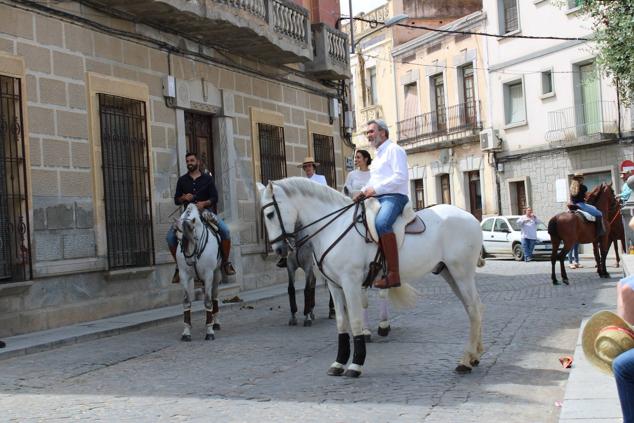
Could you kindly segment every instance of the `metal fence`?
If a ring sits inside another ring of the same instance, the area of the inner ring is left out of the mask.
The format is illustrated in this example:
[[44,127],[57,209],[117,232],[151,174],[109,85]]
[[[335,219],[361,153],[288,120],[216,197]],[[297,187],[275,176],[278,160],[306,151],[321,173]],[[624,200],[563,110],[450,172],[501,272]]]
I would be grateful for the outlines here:
[[604,133],[618,133],[618,108],[616,102],[608,101],[593,101],[595,102],[580,103],[570,107],[554,111],[548,113],[548,130],[545,136],[547,142],[570,142],[581,137]]
[[404,144],[428,140],[432,143],[437,142],[436,138],[458,133],[462,131],[481,128],[481,124],[479,120],[479,101],[472,101],[474,102],[463,103],[445,108],[439,111],[433,111],[400,121],[397,124],[399,136],[399,143]]
[[260,153],[261,181],[265,186],[269,181],[282,179],[286,177],[286,162],[285,151],[284,128],[278,126],[258,123],[259,145]]
[[23,281],[31,278],[30,240],[30,232],[28,216],[28,206],[26,188],[25,150],[21,107],[21,88],[19,79],[10,77],[0,76],[0,283],[7,282]]
[[319,172],[317,173],[324,175],[329,186],[336,189],[336,170],[335,163],[334,140],[332,136],[328,136],[317,134],[313,134],[313,145],[316,162],[320,163]]
[[106,218],[108,261],[109,269],[153,265],[154,259],[149,164],[149,154],[147,140],[146,108],[144,102],[111,95],[99,94],[104,195]]

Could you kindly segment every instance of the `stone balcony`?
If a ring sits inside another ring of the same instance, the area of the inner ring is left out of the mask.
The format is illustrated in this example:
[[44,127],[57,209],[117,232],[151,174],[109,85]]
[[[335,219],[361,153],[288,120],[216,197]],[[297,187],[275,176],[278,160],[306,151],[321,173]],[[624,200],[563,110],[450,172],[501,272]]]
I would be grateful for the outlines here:
[[218,46],[239,55],[256,59],[272,64],[283,64],[313,61],[312,36],[308,10],[301,7],[287,0],[82,0],[87,4],[96,6],[103,10],[105,8],[134,17],[137,22],[160,28],[166,28],[210,46]]
[[312,32],[314,60],[305,64],[305,71],[314,75],[316,78],[332,80],[349,79],[351,75],[349,62],[348,45],[348,38],[346,34],[322,23],[312,25]]

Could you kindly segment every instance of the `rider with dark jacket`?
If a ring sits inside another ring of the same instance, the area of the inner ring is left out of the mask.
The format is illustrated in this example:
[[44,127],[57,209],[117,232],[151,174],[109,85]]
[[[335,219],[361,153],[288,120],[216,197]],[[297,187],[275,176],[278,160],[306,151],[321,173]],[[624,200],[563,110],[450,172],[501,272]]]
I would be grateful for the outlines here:
[[[222,270],[227,275],[231,275],[235,274],[235,270],[229,259],[231,245],[229,229],[222,219],[215,215],[213,211],[216,207],[218,196],[216,188],[212,176],[208,173],[200,171],[200,163],[195,153],[186,153],[186,163],[189,172],[183,175],[178,179],[174,199],[175,205],[181,205],[186,208],[191,203],[195,203],[204,218],[216,224],[221,240],[220,249],[222,260]],[[166,239],[172,256],[176,259],[176,250],[178,243],[173,225],[169,230]],[[178,267],[176,267],[174,275],[172,279],[172,283],[179,283],[179,278]]]
[[597,232],[597,237],[603,236],[606,232],[603,220],[602,212],[592,205],[586,203],[585,199],[588,189],[583,183],[584,177],[582,173],[577,173],[573,176],[570,188],[570,195],[571,193],[570,201],[579,208],[578,209],[588,213],[596,218]]

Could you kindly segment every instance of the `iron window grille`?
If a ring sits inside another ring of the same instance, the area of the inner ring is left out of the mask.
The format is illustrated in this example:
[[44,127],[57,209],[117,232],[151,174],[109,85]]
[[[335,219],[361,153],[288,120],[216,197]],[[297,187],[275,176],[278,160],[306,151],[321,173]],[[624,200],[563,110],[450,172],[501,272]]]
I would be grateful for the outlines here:
[[102,163],[107,239],[108,264],[110,269],[146,266],[154,264],[149,162],[147,135],[146,110],[144,102],[111,95],[99,94],[99,105],[101,129]]
[[282,179],[287,176],[287,171],[285,151],[284,128],[273,125],[258,123],[259,145],[260,155],[261,181],[265,186],[270,181]]
[[333,137],[317,134],[313,134],[313,144],[315,159],[316,162],[320,163],[320,171],[319,173],[325,176],[328,186],[336,189],[336,169],[335,164],[334,141]]
[[20,79],[0,75],[0,283],[22,281],[31,279],[32,271],[30,249],[30,229],[28,215],[29,206],[26,185],[25,147],[24,142]]

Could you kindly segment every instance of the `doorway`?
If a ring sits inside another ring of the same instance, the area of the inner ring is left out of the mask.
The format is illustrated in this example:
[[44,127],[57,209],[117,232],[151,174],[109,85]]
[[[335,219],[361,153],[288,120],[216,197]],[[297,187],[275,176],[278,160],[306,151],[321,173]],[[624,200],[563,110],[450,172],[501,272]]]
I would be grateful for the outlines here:
[[187,148],[187,152],[195,153],[201,162],[201,171],[205,171],[209,173],[217,180],[214,170],[213,142],[212,137],[212,115],[197,113],[185,111],[185,133]]

